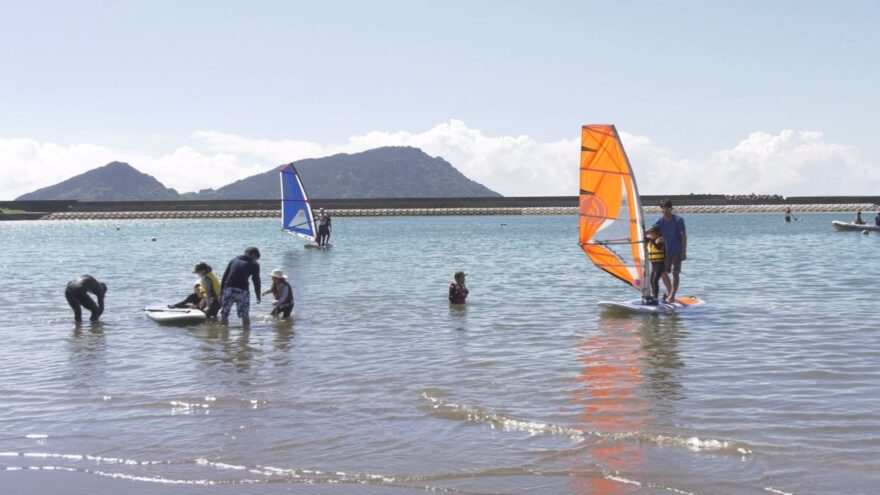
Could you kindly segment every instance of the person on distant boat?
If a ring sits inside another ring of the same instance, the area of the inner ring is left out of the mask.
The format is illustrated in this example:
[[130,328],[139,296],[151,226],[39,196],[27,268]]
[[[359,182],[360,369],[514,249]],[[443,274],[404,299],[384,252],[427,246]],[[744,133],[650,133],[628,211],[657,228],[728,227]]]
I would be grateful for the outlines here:
[[[91,311],[90,321],[97,321],[105,309],[104,304],[104,300],[107,289],[106,284],[98,281],[93,277],[89,275],[82,275],[68,282],[65,292],[66,300],[73,310],[76,323],[82,321],[82,306]],[[88,294],[90,292],[97,296],[97,305]]]
[[[665,250],[664,241],[657,226],[654,226],[646,231],[646,241],[648,260],[651,264],[651,270],[650,285],[653,293],[646,299],[645,303],[649,305],[656,305],[658,300],[659,292],[659,281],[662,279],[668,295],[671,291],[671,283],[668,275],[665,271]],[[665,295],[662,301],[665,302]]]
[[660,206],[663,216],[654,224],[659,230],[665,246],[665,272],[671,276],[671,291],[665,296],[665,302],[674,302],[679,286],[681,266],[683,261],[687,260],[687,237],[684,218],[672,213],[673,205],[671,199],[665,199],[660,202]]
[[189,294],[183,301],[175,304],[169,304],[167,308],[172,308],[183,309],[181,308],[199,309],[204,298],[203,295],[202,286],[200,283],[196,283],[193,288],[193,293]]
[[291,312],[294,307],[294,300],[292,288],[285,275],[281,269],[276,269],[271,272],[272,282],[272,286],[262,293],[264,294],[272,293],[275,299],[271,313],[272,316],[278,316],[289,317]]
[[784,218],[786,223],[790,223],[792,218],[791,209],[790,207],[786,209],[786,210]]
[[318,227],[318,237],[317,241],[319,246],[327,246],[328,244],[331,232],[331,217],[328,212],[327,214],[324,208],[320,208],[319,212]]
[[205,312],[207,317],[216,317],[221,307],[220,298],[221,300],[221,284],[217,276],[212,270],[211,266],[203,262],[199,262],[194,268],[193,272],[199,276],[204,296],[199,309]]
[[250,296],[249,278],[253,281],[257,304],[261,303],[260,267],[258,261],[260,257],[260,251],[255,247],[250,247],[245,250],[243,255],[238,256],[230,261],[223,275],[221,283],[221,325],[227,325],[233,303],[236,305],[237,314],[241,319],[243,325],[247,326],[251,323],[249,318]]
[[459,271],[454,274],[454,279],[449,286],[448,297],[451,304],[464,304],[469,293],[465,283],[465,278],[466,274],[462,271]]
[[854,223],[858,225],[862,225],[865,224],[864,220],[862,219],[861,212],[862,211],[858,210],[855,218]]

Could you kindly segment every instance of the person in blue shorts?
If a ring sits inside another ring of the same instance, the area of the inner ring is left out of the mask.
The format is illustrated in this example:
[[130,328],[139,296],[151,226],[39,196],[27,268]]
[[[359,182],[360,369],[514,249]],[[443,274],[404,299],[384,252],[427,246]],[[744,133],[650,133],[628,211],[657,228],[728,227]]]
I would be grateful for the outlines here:
[[660,206],[663,216],[654,224],[659,230],[665,246],[665,270],[671,279],[671,289],[665,298],[665,302],[670,303],[674,302],[679,286],[680,274],[682,262],[687,259],[687,238],[684,218],[672,213],[673,205],[671,199],[665,199],[660,202]]
[[241,319],[243,325],[248,326],[250,322],[249,317],[250,295],[249,278],[253,281],[257,304],[261,303],[260,267],[258,261],[260,257],[260,251],[255,247],[248,247],[243,254],[230,261],[223,275],[221,283],[221,325],[227,325],[233,303],[236,305],[237,314]]

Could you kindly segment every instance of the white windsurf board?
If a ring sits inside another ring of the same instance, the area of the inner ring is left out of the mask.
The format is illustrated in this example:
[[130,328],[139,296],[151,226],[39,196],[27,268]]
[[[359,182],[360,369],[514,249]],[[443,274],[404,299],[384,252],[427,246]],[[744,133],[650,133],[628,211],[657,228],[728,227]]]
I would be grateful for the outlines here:
[[148,317],[154,321],[161,323],[196,323],[206,320],[206,314],[198,309],[176,308],[149,308],[145,310]]
[[617,301],[599,301],[598,304],[605,307],[617,309],[629,312],[645,314],[667,314],[675,312],[681,309],[703,305],[706,302],[696,297],[685,297],[681,298],[677,298],[675,302],[669,303],[658,302],[658,305],[647,305],[640,299],[623,302]]

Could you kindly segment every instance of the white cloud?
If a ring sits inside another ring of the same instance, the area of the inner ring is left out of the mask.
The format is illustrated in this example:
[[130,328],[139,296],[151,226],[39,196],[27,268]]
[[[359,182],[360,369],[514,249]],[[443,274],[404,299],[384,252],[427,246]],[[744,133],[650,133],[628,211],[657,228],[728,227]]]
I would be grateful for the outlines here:
[[[450,120],[421,133],[375,131],[351,137],[343,144],[327,145],[306,141],[257,139],[212,131],[199,131],[192,134],[188,145],[161,155],[118,151],[92,144],[64,146],[27,139],[0,139],[0,198],[10,198],[60,181],[114,160],[124,161],[181,192],[221,186],[287,162],[342,153],[353,153],[382,146],[411,146],[420,148],[430,155],[443,157],[470,178],[507,196],[576,195],[579,145],[575,137],[543,143],[527,136],[488,136],[458,120]],[[838,195],[875,194],[880,187],[880,168],[862,160],[857,149],[826,141],[820,132],[785,130],[776,135],[760,132],[753,133],[730,149],[719,150],[704,158],[683,158],[655,144],[648,137],[620,133],[637,174],[641,194],[725,193],[730,194]]]

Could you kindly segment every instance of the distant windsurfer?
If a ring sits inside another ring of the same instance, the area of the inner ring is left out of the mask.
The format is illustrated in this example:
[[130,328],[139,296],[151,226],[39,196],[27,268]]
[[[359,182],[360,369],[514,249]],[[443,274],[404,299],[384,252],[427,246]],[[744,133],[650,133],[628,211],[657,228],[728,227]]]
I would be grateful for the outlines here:
[[655,224],[664,240],[665,250],[665,270],[671,277],[671,290],[664,298],[666,302],[670,303],[675,301],[676,296],[679,285],[680,274],[682,262],[686,260],[687,238],[684,218],[672,213],[673,205],[671,199],[665,199],[660,202],[660,207],[663,215]]
[[464,304],[469,293],[465,283],[465,273],[461,271],[454,273],[454,279],[450,284],[448,294],[449,301],[453,304]]
[[320,208],[318,222],[318,237],[317,241],[319,246],[326,246],[328,245],[331,232],[331,216],[326,212],[324,208]]
[[[73,310],[76,322],[82,321],[82,306],[91,311],[90,321],[97,321],[104,310],[104,300],[107,289],[106,284],[98,281],[93,277],[89,275],[82,275],[68,282],[65,292],[66,300]],[[90,292],[97,296],[97,305],[88,294]]]
[[248,326],[250,322],[249,317],[250,295],[249,278],[253,281],[257,304],[261,303],[260,268],[259,263],[260,253],[257,247],[250,247],[245,250],[243,255],[238,256],[230,261],[223,275],[221,283],[222,290],[221,315],[221,325],[227,325],[233,303],[236,305],[237,313],[241,319],[243,325]]

